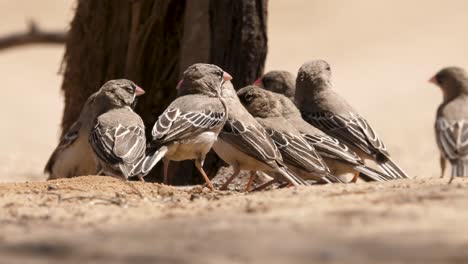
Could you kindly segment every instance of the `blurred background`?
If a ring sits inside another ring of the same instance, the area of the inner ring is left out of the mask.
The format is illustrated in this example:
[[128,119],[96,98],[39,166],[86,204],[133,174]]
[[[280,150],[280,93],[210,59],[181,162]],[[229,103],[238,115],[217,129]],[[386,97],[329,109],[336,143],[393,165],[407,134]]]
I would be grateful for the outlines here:
[[[467,55],[468,39],[466,32],[468,5],[464,0],[386,1],[364,0],[345,1],[271,0],[269,4],[268,31],[269,45],[266,70],[283,69],[296,72],[303,62],[312,59],[325,59],[331,63],[336,89],[370,121],[381,136],[396,159],[414,177],[434,177],[439,175],[438,154],[434,139],[433,122],[436,107],[441,100],[440,90],[426,81],[443,66],[454,65],[468,67]],[[7,182],[44,179],[42,169],[50,154],[57,144],[63,105],[60,87],[62,78],[59,72],[65,46],[35,45],[0,51],[0,68],[2,75],[3,102],[0,106],[0,119],[4,122],[0,134],[0,182]],[[67,29],[73,14],[75,2],[68,0],[14,1],[0,0],[0,36],[13,32],[25,30],[29,19],[34,19],[42,29]]]

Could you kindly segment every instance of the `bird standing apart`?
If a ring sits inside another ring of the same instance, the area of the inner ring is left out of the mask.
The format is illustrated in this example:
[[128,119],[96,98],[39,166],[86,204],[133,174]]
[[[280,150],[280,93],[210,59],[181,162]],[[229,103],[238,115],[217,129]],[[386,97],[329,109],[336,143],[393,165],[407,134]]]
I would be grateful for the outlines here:
[[340,182],[342,181],[330,174],[328,168],[321,157],[317,153],[313,147],[309,145],[299,132],[282,116],[282,106],[275,98],[272,92],[263,89],[256,86],[248,86],[241,89],[237,93],[242,103],[246,108],[257,120],[265,129],[276,145],[279,149],[285,163],[293,172],[307,180],[314,180],[320,182]]
[[262,88],[268,88],[267,90],[277,93],[282,94],[294,101],[295,89],[295,82],[296,78],[291,72],[285,71],[269,71],[257,80],[256,80],[254,84]]
[[223,86],[223,94],[229,111],[227,120],[219,135],[218,139],[213,146],[214,151],[226,162],[232,166],[234,171],[233,175],[228,179],[221,189],[226,189],[230,182],[238,175],[241,170],[248,170],[252,173],[246,189],[248,191],[256,175],[256,171],[271,172],[275,172],[278,176],[278,180],[285,180],[295,186],[302,185],[308,185],[305,181],[291,173],[284,164],[280,153],[273,141],[265,130],[249,112],[245,108],[241,103],[231,82],[226,82]]
[[150,143],[148,156],[141,166],[144,173],[148,172],[162,157],[164,164],[164,179],[165,183],[169,183],[168,174],[168,166],[170,160],[179,161],[193,159],[197,168],[202,175],[209,188],[214,190],[210,180],[202,168],[206,155],[216,140],[226,120],[228,114],[228,110],[221,95],[221,87],[225,81],[229,81],[232,77],[220,68],[214,65],[198,63],[191,66],[184,72],[182,81],[177,86],[179,97],[171,103],[162,115],[158,119],[153,128],[152,133],[153,141]]
[[331,70],[329,64],[321,59],[303,64],[299,70],[296,82],[296,90],[295,101],[299,108],[304,119],[309,123],[350,146],[361,158],[374,160],[387,175],[392,178],[408,178],[407,174],[392,160],[384,144],[373,129],[365,119],[361,116],[342,98],[332,89],[331,76]]
[[451,176],[449,183],[456,177],[468,176],[468,75],[464,69],[457,67],[448,67],[439,71],[435,76],[430,79],[430,82],[441,88],[443,95],[443,101],[438,108],[436,115],[435,129],[436,135],[436,140],[441,153],[440,159],[441,173],[442,178],[444,174],[447,160],[449,161],[452,167]]
[[145,158],[146,143],[144,122],[133,110],[131,106],[135,107],[136,97],[146,92],[131,81],[122,79],[108,81],[104,84],[95,96],[93,104],[93,108],[98,117],[95,119],[94,126],[90,133],[89,140],[90,144],[96,155],[96,159],[98,163],[98,174],[102,173],[106,175],[127,178],[137,176],[143,181],[142,176],[137,173],[135,175],[133,171],[139,161]]
[[93,126],[94,119],[96,118],[96,114],[93,110],[92,104],[97,93],[93,93],[87,100],[84,105],[78,118],[67,131],[51,155],[44,169],[44,173],[49,174],[48,179],[49,180],[61,178],[67,178],[84,175],[88,175],[96,173],[96,168],[97,164],[94,158],[93,151],[88,141],[89,134]]

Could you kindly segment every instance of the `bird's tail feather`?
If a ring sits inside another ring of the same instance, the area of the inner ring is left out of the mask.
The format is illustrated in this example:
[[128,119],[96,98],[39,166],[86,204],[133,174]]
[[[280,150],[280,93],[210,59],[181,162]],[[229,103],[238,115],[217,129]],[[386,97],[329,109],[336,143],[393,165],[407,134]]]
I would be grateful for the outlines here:
[[135,166],[131,171],[129,175],[134,176],[140,175],[141,176],[146,176],[151,170],[164,156],[167,153],[168,149],[165,145],[155,151],[151,151],[146,154]]
[[466,160],[458,160],[454,162],[453,161],[452,166],[451,176],[452,178],[457,177],[461,177],[468,176],[468,161]]
[[298,176],[297,176],[286,168],[284,167],[280,167],[278,170],[279,173],[287,180],[292,184],[295,186],[299,186],[303,185],[308,186],[309,184],[304,180]]
[[387,160],[383,162],[378,164],[380,168],[384,171],[390,176],[394,179],[403,178],[409,178],[409,176],[405,173],[401,167],[400,167],[394,162],[390,159],[387,159]]
[[380,172],[364,165],[360,166],[358,166],[354,167],[355,170],[361,173],[360,176],[362,178],[366,181],[373,181],[382,182],[387,181],[392,179],[392,177],[390,177],[387,175],[383,174]]
[[328,173],[326,173],[328,174],[321,179],[325,181],[328,183],[346,183],[338,177],[332,174]]

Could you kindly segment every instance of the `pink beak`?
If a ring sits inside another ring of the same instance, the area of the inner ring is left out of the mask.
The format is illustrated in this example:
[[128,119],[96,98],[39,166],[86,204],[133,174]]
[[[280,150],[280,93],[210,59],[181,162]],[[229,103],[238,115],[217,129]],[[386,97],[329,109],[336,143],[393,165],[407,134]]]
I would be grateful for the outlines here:
[[144,94],[145,94],[145,92],[141,87],[137,86],[136,85],[135,94],[136,96],[140,96]]
[[229,73],[225,72],[224,71],[223,76],[224,81],[228,81],[232,80],[232,77]]
[[431,78],[427,81],[431,83],[432,83],[436,85],[438,85],[437,81],[435,77],[435,76]]
[[254,83],[253,85],[257,86],[261,86],[262,84],[262,78],[258,78]]
[[177,85],[176,87],[176,91],[177,89],[178,91],[181,86],[183,82],[183,80],[180,80]]

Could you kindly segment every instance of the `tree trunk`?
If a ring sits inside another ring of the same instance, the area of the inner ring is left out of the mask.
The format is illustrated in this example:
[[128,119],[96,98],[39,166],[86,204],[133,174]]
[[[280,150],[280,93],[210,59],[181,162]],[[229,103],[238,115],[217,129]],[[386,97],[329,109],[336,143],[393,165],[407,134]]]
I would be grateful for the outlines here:
[[[129,78],[145,89],[146,94],[139,99],[136,110],[144,120],[149,136],[152,126],[158,117],[176,96],[175,87],[185,68],[196,62],[204,62],[217,64],[235,77],[234,82],[237,88],[253,82],[263,71],[266,54],[266,16],[267,0],[199,0],[195,1],[175,0],[142,0],[124,1],[102,0],[79,0],[67,41],[63,67],[64,79],[62,86],[65,99],[65,107],[62,122],[62,136],[78,116],[84,103],[89,95],[99,89],[102,84],[111,79],[122,78]],[[199,182],[199,177],[191,162],[178,166],[176,183],[181,184]],[[204,165],[210,174],[214,175],[219,167],[219,158],[211,155]],[[160,168],[155,168],[147,180],[160,180]]]

